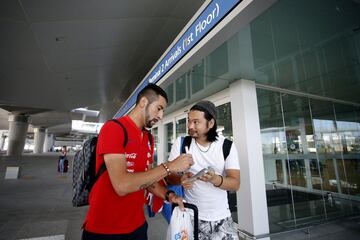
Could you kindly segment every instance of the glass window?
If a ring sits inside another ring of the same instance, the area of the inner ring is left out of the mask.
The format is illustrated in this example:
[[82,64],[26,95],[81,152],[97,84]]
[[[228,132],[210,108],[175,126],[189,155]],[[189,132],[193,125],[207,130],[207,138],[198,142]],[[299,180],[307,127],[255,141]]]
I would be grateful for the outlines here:
[[316,146],[318,154],[318,159],[321,181],[322,184],[318,184],[318,187],[321,187],[326,200],[325,205],[327,216],[330,219],[345,215],[351,211],[351,205],[346,199],[344,202],[343,198],[347,192],[346,181],[346,170],[343,157],[341,139],[338,131],[337,130],[337,123],[333,104],[334,103],[316,100],[310,100],[315,137]]
[[289,161],[287,157],[287,148],[286,135],[283,120],[282,107],[279,93],[258,89],[257,90],[258,104],[263,152],[267,199],[269,219],[270,228],[270,232],[278,232],[284,230],[284,228],[293,227],[295,226],[294,219],[294,207],[292,203],[292,194],[291,189],[289,186]]
[[338,104],[335,104],[336,123],[337,131],[339,135],[341,144],[342,151],[342,160],[338,160],[337,165],[340,166],[339,172],[340,184],[343,192],[353,196],[357,196],[357,200],[360,200],[360,155],[359,157],[360,149],[360,108],[352,106],[346,106]]
[[167,92],[168,102],[169,107],[172,103],[173,105],[174,99],[174,84],[173,83],[169,84],[165,89],[164,87],[166,94]]
[[227,43],[224,43],[207,57],[208,62],[207,67],[208,76],[207,79],[207,84],[209,84],[218,79],[223,75],[228,72],[228,52]]
[[191,84],[191,93],[192,95],[204,89],[204,63],[202,60],[200,63],[195,65],[192,69],[190,74]]
[[183,75],[183,76],[179,78],[175,81],[176,85],[175,89],[176,91],[176,102],[183,100],[185,100],[187,97],[187,88],[186,79],[186,75]]
[[183,119],[176,120],[176,126],[175,124],[176,130],[176,138],[178,137],[182,137],[187,135],[187,129],[186,122],[186,118],[181,118]]
[[157,166],[158,164],[158,151],[159,141],[158,132],[158,128],[156,127],[157,128],[152,128],[152,134],[154,138],[154,157],[153,155],[154,162],[154,166]]
[[228,140],[233,140],[232,124],[231,113],[231,107],[230,103],[227,103],[216,107],[217,113],[217,128],[218,134],[224,136],[224,137],[230,139]]
[[165,141],[166,146],[165,153],[165,159],[167,160],[169,156],[173,142],[173,122],[172,122],[165,124],[165,135],[166,143]]

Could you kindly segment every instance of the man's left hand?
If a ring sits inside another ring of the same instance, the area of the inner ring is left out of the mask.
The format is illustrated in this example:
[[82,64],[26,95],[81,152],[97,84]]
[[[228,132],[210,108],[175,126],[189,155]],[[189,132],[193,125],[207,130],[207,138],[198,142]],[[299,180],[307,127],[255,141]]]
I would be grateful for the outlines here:
[[211,170],[209,171],[201,177],[199,179],[206,182],[212,182],[214,179],[216,175],[215,176],[215,171],[213,170]]
[[169,202],[178,204],[179,208],[183,211],[185,211],[185,208],[183,202],[183,198],[173,193],[172,192],[169,196]]

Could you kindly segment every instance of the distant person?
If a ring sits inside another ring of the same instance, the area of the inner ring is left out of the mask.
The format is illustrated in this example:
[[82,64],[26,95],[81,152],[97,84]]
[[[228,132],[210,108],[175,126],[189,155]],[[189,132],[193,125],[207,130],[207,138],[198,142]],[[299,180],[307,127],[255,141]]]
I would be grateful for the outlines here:
[[[209,101],[201,101],[192,106],[188,114],[188,132],[191,137],[191,142],[189,152],[193,157],[195,164],[191,166],[190,170],[181,176],[172,174],[167,178],[168,182],[174,184],[182,184],[185,190],[185,201],[197,205],[199,212],[199,240],[234,240],[239,238],[231,216],[228,202],[227,191],[237,191],[240,186],[240,169],[238,155],[235,145],[231,143],[229,155],[224,160],[223,149],[224,137],[217,134],[216,111],[215,105]],[[178,138],[176,142],[173,144],[169,158],[170,163],[180,155],[181,138]],[[187,179],[203,169],[208,167],[212,168],[209,172],[193,182],[186,182]]]
[[167,96],[163,89],[154,84],[149,84],[138,93],[135,107],[128,115],[118,119],[125,127],[128,135],[128,140],[125,148],[123,147],[124,139],[124,131],[120,125],[112,121],[106,122],[99,133],[96,154],[96,166],[97,172],[104,161],[108,170],[103,173],[92,188],[89,199],[89,209],[83,225],[83,240],[101,239],[134,240],[147,240],[147,225],[144,212],[145,196],[145,190],[173,203],[177,203],[183,209],[182,198],[176,195],[173,191],[169,191],[157,182],[172,172],[176,173],[187,170],[194,163],[190,154],[183,154],[170,163],[162,164],[154,168],[152,166],[154,153],[153,138],[145,129],[151,127],[162,119],[167,102]]
[[66,146],[63,146],[60,153],[59,164],[59,171],[62,173],[66,172],[65,171],[65,162],[67,154],[67,150]]

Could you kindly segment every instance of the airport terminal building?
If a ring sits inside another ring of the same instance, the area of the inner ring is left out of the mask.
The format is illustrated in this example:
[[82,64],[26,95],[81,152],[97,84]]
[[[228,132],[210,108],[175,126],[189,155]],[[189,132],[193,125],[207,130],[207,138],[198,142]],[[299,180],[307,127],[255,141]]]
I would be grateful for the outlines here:
[[117,118],[125,114],[133,107],[137,92],[150,82],[156,83],[165,89],[170,99],[164,120],[153,129],[156,144],[157,164],[166,161],[175,138],[187,135],[187,112],[194,103],[202,99],[212,100],[217,107],[219,133],[234,141],[239,152],[241,172],[241,187],[237,193],[229,193],[230,205],[235,220],[244,234],[262,239],[274,234],[360,214],[360,13],[360,2],[356,0],[338,0],[334,1],[310,0],[301,1],[289,0],[225,0],[206,1],[151,70],[124,106],[117,112]]

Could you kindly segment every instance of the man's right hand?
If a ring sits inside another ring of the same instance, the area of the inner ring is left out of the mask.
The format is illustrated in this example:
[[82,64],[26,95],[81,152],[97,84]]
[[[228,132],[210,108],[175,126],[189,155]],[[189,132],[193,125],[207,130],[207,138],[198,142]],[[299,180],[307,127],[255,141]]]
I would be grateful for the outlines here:
[[187,172],[183,174],[180,180],[181,181],[181,185],[185,188],[183,189],[191,189],[193,186],[193,182],[189,181],[187,181],[185,180],[191,177],[195,175],[194,174],[190,172]]
[[174,160],[170,162],[167,163],[168,166],[171,172],[176,172],[176,173],[180,172],[184,172],[188,170],[194,163],[193,159],[191,154],[182,154]]

